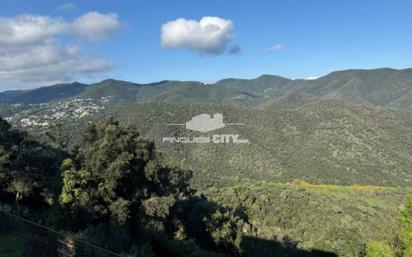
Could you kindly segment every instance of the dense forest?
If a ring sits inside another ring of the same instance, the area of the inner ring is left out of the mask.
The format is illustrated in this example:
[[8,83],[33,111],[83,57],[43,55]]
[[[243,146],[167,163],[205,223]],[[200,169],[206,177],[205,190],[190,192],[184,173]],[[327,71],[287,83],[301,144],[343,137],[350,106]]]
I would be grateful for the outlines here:
[[[64,148],[61,143],[62,136],[56,128],[48,133],[54,144],[39,143],[29,134],[12,128],[8,122],[0,118],[0,197],[1,211],[15,214],[72,236],[74,240],[82,240],[126,256],[337,256],[338,253],[309,248],[297,241],[293,233],[273,235],[270,231],[277,213],[289,209],[289,216],[298,219],[282,226],[291,227],[309,222],[312,202],[319,206],[334,193],[338,201],[341,194],[351,197],[351,201],[372,201],[378,198],[396,202],[401,194],[392,188],[376,187],[349,187],[313,185],[299,180],[292,184],[260,183],[254,185],[240,184],[235,187],[223,189],[211,189],[205,193],[196,192],[191,185],[192,172],[177,165],[167,164],[153,142],[142,138],[134,126],[125,126],[109,118],[103,121],[88,124],[83,134],[82,144]],[[395,222],[387,224],[390,228],[377,219],[374,225],[385,236],[368,234],[379,231],[364,227],[362,231],[353,231],[358,227],[349,227],[350,219],[346,224],[346,232],[337,226],[324,241],[330,240],[337,244],[341,238],[333,238],[338,233],[345,233],[349,237],[358,237],[341,243],[339,256],[412,256],[412,198],[408,197]],[[7,226],[7,220],[3,218],[0,222],[0,242],[5,245],[15,243],[20,246],[20,256],[30,257],[49,256],[39,250],[44,244],[41,237],[29,237],[14,233]],[[287,201],[289,205],[278,206],[274,196]],[[344,199],[348,204],[347,208],[353,208],[354,203]],[[356,240],[357,247],[345,245]],[[304,216],[302,221],[298,220],[300,211]],[[262,220],[258,227],[253,219]],[[325,230],[330,221],[324,220]],[[369,239],[358,233],[367,233]],[[334,212],[343,212],[337,207]]]

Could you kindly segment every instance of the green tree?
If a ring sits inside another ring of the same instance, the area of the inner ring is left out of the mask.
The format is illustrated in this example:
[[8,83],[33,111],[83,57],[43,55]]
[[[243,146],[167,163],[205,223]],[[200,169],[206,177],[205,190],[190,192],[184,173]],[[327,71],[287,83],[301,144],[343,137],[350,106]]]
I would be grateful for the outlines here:
[[46,130],[46,136],[51,140],[53,147],[60,149],[64,149],[68,144],[68,140],[66,136],[64,135],[64,131],[63,124],[59,121],[53,121],[48,130],[47,132]]
[[[190,188],[189,181],[192,176],[191,171],[175,166],[165,165],[157,153],[153,142],[143,139],[133,126],[122,126],[111,118],[97,124],[90,123],[85,132],[83,145],[72,152],[77,154],[62,162],[63,184],[60,202],[69,217],[70,228],[81,232],[88,240],[98,244],[102,244],[116,251],[127,251],[132,244],[145,245],[145,249],[152,249],[154,256],[186,256],[195,255],[210,256],[203,249],[238,255],[234,242],[240,237],[239,232],[244,220],[232,210],[216,205],[203,196],[196,196],[194,191]],[[115,236],[111,231],[117,231]]]
[[47,202],[49,204],[53,202],[53,184],[58,175],[57,174],[60,153],[49,146],[41,144],[30,138],[27,134],[12,129],[10,125],[4,120],[0,118],[0,195],[3,203],[7,203],[14,202],[19,207],[21,201],[30,206],[35,207],[39,204]]
[[134,127],[124,127],[110,118],[104,122],[97,124],[89,124],[85,133],[85,143],[78,151],[78,155],[64,161],[62,166],[63,174],[63,187],[60,199],[61,204],[70,212],[73,219],[84,221],[75,223],[82,224],[83,228],[89,224],[97,224],[101,222],[115,222],[121,225],[143,219],[142,215],[148,218],[150,213],[157,213],[156,208],[160,209],[164,207],[159,205],[163,201],[151,201],[150,210],[144,208],[148,208],[149,204],[142,204],[150,199],[173,198],[188,196],[191,192],[188,181],[191,177],[190,171],[164,165],[156,152],[153,142],[142,139]]
[[169,230],[174,231],[176,238],[181,239],[194,239],[197,245],[205,249],[211,249],[215,251],[227,253],[231,256],[237,256],[240,250],[239,246],[241,239],[241,233],[242,229],[246,223],[247,218],[245,213],[240,209],[234,209],[226,208],[208,200],[204,195],[190,197],[189,199],[177,202],[174,206],[170,216]]

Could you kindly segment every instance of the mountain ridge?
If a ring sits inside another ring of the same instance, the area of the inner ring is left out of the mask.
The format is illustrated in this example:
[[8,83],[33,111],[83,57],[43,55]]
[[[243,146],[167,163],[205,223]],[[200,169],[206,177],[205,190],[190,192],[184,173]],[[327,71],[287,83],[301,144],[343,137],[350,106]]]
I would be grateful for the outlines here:
[[167,80],[151,83],[141,84],[125,81],[110,79],[91,84],[82,84],[77,82],[57,85],[28,90],[8,91],[0,93],[0,103],[21,103],[25,104],[42,103],[79,98],[88,98],[97,99],[103,97],[111,97],[113,107],[134,102],[167,102],[190,103],[207,103],[259,109],[264,108],[296,108],[310,102],[324,99],[337,98],[349,103],[406,110],[412,110],[412,105],[407,103],[412,99],[412,69],[403,69],[381,68],[372,70],[360,69],[355,69],[335,71],[319,78],[310,80],[298,79],[294,80],[275,75],[265,74],[253,79],[239,79],[233,78],[223,79],[211,84],[207,84],[196,81],[187,81]]

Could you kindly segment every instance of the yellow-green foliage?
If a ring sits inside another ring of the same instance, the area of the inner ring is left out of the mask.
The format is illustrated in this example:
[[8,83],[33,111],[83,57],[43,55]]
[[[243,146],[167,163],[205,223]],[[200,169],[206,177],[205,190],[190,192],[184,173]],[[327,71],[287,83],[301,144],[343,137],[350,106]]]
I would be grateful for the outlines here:
[[317,249],[329,252],[335,253],[340,257],[354,257],[364,250],[364,245],[371,240],[384,243],[388,245],[393,245],[398,232],[397,217],[398,209],[403,199],[403,193],[400,189],[365,191],[360,191],[359,187],[343,186],[337,187],[331,186],[320,189],[307,189],[299,185],[263,181],[252,183],[246,183],[231,187],[210,189],[206,194],[209,198],[218,203],[231,207],[242,207],[248,215],[251,228],[246,228],[247,231],[260,238],[271,239],[275,238],[279,240],[287,236],[298,242],[300,247],[307,249]]
[[391,189],[391,187],[374,186],[370,185],[362,185],[342,186],[330,184],[312,184],[305,181],[301,179],[295,179],[294,181],[293,179],[293,184],[300,186],[306,189],[317,189],[321,190],[326,189],[345,189],[357,191],[370,192],[382,191],[384,190]]
[[395,257],[395,255],[393,251],[390,247],[383,243],[374,241],[371,241],[367,243],[366,250],[366,256],[364,257]]
[[405,206],[403,210],[401,211],[400,216],[400,222],[401,226],[400,231],[400,238],[402,245],[404,249],[404,257],[412,257],[412,195],[409,195],[406,199]]
[[412,247],[407,247],[404,251],[402,257],[412,257]]

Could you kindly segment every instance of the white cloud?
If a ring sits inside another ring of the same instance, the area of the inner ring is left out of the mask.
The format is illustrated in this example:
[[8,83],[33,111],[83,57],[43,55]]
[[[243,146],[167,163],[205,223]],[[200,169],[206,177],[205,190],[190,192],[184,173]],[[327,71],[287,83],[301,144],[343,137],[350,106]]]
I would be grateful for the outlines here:
[[285,47],[281,44],[276,44],[271,47],[266,50],[270,51],[278,51],[284,48]]
[[303,80],[315,80],[319,78],[318,76],[310,76],[308,77],[307,77]]
[[82,16],[75,19],[71,25],[72,32],[82,37],[84,37],[92,41],[100,41],[105,40],[109,38],[114,34],[120,30],[121,30],[123,26],[118,19],[118,15],[114,13],[103,14],[96,12],[89,12]]
[[204,17],[198,21],[194,20],[188,20],[181,18],[168,22],[161,27],[161,42],[163,47],[174,48],[187,48],[198,52],[202,54],[221,54],[227,50],[227,44],[234,38],[234,25],[231,20],[227,20],[217,17]]
[[54,18],[46,16],[31,15],[29,14],[25,14],[10,18],[0,18],[0,46],[9,45],[19,45],[32,44],[43,40],[51,36],[67,31],[68,24],[62,20],[58,18]]
[[123,28],[123,24],[119,20],[117,14],[112,13],[106,14],[95,12],[89,12],[77,18],[72,22],[68,22],[60,18],[45,16],[25,14],[10,18],[0,17],[0,45],[31,44],[41,41],[48,37],[60,35],[77,36],[85,38],[92,41],[100,41],[108,39]]
[[18,87],[25,87],[59,81],[69,81],[81,75],[87,75],[105,71],[113,67],[113,62],[108,60],[91,57],[82,57],[79,53],[78,47],[72,45],[66,46],[62,46],[57,42],[53,40],[49,40],[43,43],[27,47],[9,48],[9,53],[0,52],[0,81],[7,81]]
[[71,2],[66,2],[68,3],[65,3],[61,5],[56,8],[56,11],[61,12],[68,12],[73,10],[76,9],[76,5],[75,4]]
[[122,27],[116,14],[103,14],[92,12],[79,17],[72,22],[57,18],[45,16],[25,14],[14,17],[0,18],[0,84],[22,88],[26,88],[56,82],[69,81],[83,76],[87,76],[106,71],[112,68],[114,63],[110,60],[84,55],[80,46],[72,44],[62,44],[60,36],[65,36],[68,42],[73,37],[84,38],[91,41],[101,41],[109,38]]

